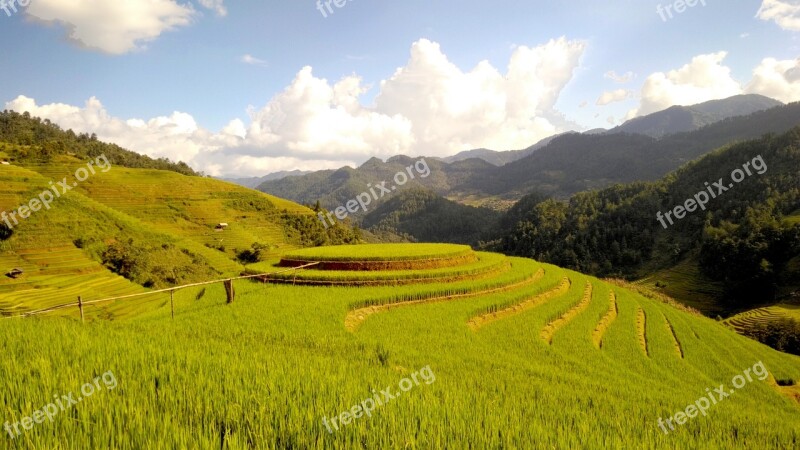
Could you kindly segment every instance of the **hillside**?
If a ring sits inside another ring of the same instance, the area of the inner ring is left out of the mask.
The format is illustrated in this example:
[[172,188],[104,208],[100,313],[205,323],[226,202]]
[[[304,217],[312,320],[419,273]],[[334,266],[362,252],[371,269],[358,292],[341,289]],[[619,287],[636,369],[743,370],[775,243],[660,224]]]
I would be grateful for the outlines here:
[[764,110],[783,105],[779,101],[760,95],[750,94],[734,96],[726,99],[714,100],[699,104],[688,106],[673,106],[663,111],[632,119],[619,126],[612,129],[608,133],[620,133],[641,134],[656,138],[660,138],[672,134],[692,131],[728,118],[747,115]]
[[173,162],[166,158],[155,159],[122,148],[114,144],[110,144],[99,141],[96,136],[84,133],[76,134],[71,129],[63,130],[55,123],[35,117],[26,112],[22,114],[6,110],[0,113],[0,160],[13,162],[17,164],[40,164],[47,163],[58,156],[71,156],[81,159],[94,158],[103,154],[113,165],[134,168],[148,168],[172,171],[187,175],[200,175],[183,162]]
[[[54,448],[62,441],[84,449],[112,442],[122,448],[484,448],[791,448],[799,439],[800,403],[789,399],[797,392],[788,379],[800,380],[800,358],[776,352],[703,317],[591,277],[543,263],[439,245],[419,247],[354,246],[294,252],[287,258],[306,260],[401,262],[415,265],[401,271],[317,270],[303,273],[302,283],[324,286],[236,282],[237,300],[226,306],[220,287],[195,300],[196,287],[187,290],[172,321],[168,309],[134,320],[81,324],[73,320],[40,319],[4,320],[0,333],[8,357],[0,359],[2,412],[11,425],[53,399],[52,392],[79,392],[80,384],[98,377],[97,391],[75,407],[7,442],[13,447]],[[676,416],[689,405],[698,405],[689,419]],[[445,261],[446,268],[425,268],[433,260]],[[722,386],[722,393],[709,400],[709,392]],[[50,343],[32,349],[29,342]]]
[[422,190],[407,190],[396,195],[366,215],[361,224],[363,228],[375,234],[394,233],[418,238],[424,242],[450,242],[476,245],[483,240],[489,240],[495,233],[495,227],[501,214],[488,208],[477,208],[459,204],[441,197],[430,191]]
[[270,181],[278,180],[289,177],[306,175],[312,173],[311,171],[292,170],[294,171],[282,171],[273,173],[260,177],[236,178],[219,178],[226,181],[246,187],[254,189],[263,183]]
[[[645,284],[662,288],[671,295],[711,314],[731,312],[755,305],[768,304],[800,288],[800,223],[791,219],[800,206],[800,127],[780,136],[771,135],[723,148],[683,167],[656,183],[633,183],[575,195],[568,203],[533,196],[508,213],[511,218],[504,221],[508,231],[502,242],[503,250],[512,254],[528,256],[601,276],[647,277]],[[693,212],[680,219],[665,219],[664,215],[688,200],[695,201]],[[751,173],[738,182],[732,179],[734,170],[743,173],[745,163]],[[705,194],[694,200],[699,191],[704,191],[714,183],[713,198]],[[698,210],[697,201],[704,201],[705,210]]]
[[[0,165],[0,269],[0,313],[31,310],[75,301],[79,295],[85,300],[124,295],[242,273],[247,263],[272,258],[284,251],[302,246],[359,241],[358,235],[342,224],[326,230],[315,216],[314,211],[294,203],[221,181],[178,173],[183,165],[145,159],[128,158],[127,152],[90,139],[85,144],[89,149],[74,148],[71,142],[47,141],[52,151],[44,158],[31,157],[38,147],[5,142],[0,143],[13,163]],[[130,304],[109,305],[105,312],[107,317],[131,314]],[[113,165],[113,157],[125,159],[129,165],[150,165],[175,169],[135,168]],[[86,159],[86,155],[109,149],[113,156],[106,158],[104,154]],[[40,122],[19,116],[17,125]],[[24,134],[18,129],[6,130],[7,136]],[[22,204],[39,210],[22,213]],[[22,275],[7,275],[14,269],[22,269]]]

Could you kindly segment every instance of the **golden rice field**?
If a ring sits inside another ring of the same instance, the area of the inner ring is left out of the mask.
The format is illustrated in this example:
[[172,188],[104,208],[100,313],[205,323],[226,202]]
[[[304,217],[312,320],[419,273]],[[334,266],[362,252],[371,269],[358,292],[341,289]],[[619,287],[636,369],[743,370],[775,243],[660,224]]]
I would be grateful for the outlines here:
[[[16,422],[48,404],[54,396],[78,391],[83,384],[112,370],[118,384],[114,390],[105,389],[12,439],[8,432],[2,438],[4,448],[225,449],[476,448],[540,449],[607,448],[710,448],[791,449],[800,446],[800,403],[775,384],[775,379],[800,379],[800,358],[778,352],[739,335],[722,324],[588,276],[531,260],[469,251],[474,260],[449,267],[430,267],[421,260],[453,257],[452,247],[406,245],[341,248],[302,252],[302,256],[344,261],[414,261],[419,267],[385,271],[310,270],[297,272],[306,283],[236,281],[237,300],[227,305],[221,284],[178,292],[174,320],[166,302],[131,311],[113,321],[104,320],[100,310],[90,313],[84,326],[72,315],[0,320],[2,342],[0,422]],[[755,379],[708,410],[665,434],[658,421],[670,417],[761,361],[768,372],[764,380]],[[393,397],[364,415],[365,400],[379,398],[388,387]],[[277,261],[263,269],[282,271]],[[422,372],[432,376],[410,384]]]

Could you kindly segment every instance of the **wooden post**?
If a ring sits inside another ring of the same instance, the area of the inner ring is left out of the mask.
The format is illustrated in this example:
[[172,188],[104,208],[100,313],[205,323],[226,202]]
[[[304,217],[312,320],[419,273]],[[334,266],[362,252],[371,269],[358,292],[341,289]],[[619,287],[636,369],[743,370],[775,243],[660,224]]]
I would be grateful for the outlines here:
[[173,290],[171,291],[170,292],[170,299],[171,309],[172,319],[174,319],[174,290]]
[[294,268],[293,273],[293,285],[297,284],[296,283],[296,278],[297,270],[298,269]]
[[232,279],[227,279],[229,280],[224,281],[224,286],[226,291],[227,297],[227,304],[230,304],[234,302],[235,297],[235,293]]
[[82,323],[85,323],[83,305],[81,296],[78,296],[78,305],[80,312],[81,319]]

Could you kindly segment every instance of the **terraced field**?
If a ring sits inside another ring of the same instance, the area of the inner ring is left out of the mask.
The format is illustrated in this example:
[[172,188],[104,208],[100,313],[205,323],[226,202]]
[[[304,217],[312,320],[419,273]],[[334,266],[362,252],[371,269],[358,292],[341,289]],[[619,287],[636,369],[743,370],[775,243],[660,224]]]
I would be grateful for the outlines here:
[[[296,285],[254,281],[236,281],[237,301],[227,306],[220,286],[182,292],[174,321],[165,302],[134,319],[107,321],[95,314],[88,325],[56,318],[1,320],[0,333],[8,357],[0,359],[0,414],[12,422],[49,401],[53,392],[69,392],[98,373],[112,370],[121,388],[98,395],[8,443],[10,448],[94,448],[106,444],[118,448],[626,448],[794,448],[800,440],[800,405],[775,384],[775,379],[800,379],[800,358],[778,352],[738,335],[719,323],[600,280],[548,264],[465,250],[476,261],[432,269],[418,255],[434,260],[466,256],[462,248],[406,245],[400,246],[354,246],[292,253],[293,259],[317,257],[332,261],[411,262],[420,266],[403,270],[299,270],[297,278],[325,285]],[[769,371],[708,411],[665,434],[658,426],[659,417],[665,419],[761,361]],[[393,386],[393,399],[366,415],[330,426],[330,419]],[[398,381],[424,367],[436,376],[406,391],[397,389]],[[53,343],[32,350],[28,342]]]
[[[176,317],[171,319],[167,299],[152,299],[143,316],[133,301],[121,320],[105,321],[106,308],[92,315],[88,324],[54,318],[1,320],[0,333],[8,356],[0,360],[0,414],[13,423],[58,392],[69,392],[99,373],[112,370],[121,388],[101,394],[25,434],[24,439],[4,440],[9,448],[55,448],[65,439],[74,448],[514,448],[793,448],[800,438],[797,422],[800,406],[775,385],[775,379],[800,379],[800,358],[782,354],[743,337],[716,322],[589,276],[534,261],[465,250],[475,261],[433,269],[416,255],[436,260],[465,256],[464,248],[407,245],[375,247],[362,246],[293,252],[292,258],[317,256],[336,261],[411,262],[420,266],[403,270],[316,270],[298,273],[298,279],[324,285],[298,285],[236,281],[237,301],[227,306],[221,286],[187,289],[176,296]],[[769,378],[755,379],[731,398],[667,434],[658,427],[658,418],[667,418],[759,361],[769,370]],[[366,416],[330,428],[330,419],[425,366],[436,376],[405,393],[395,389],[395,398]],[[38,255],[22,254],[6,262],[39,266]],[[53,248],[67,267],[76,259],[74,250]],[[30,359],[28,342],[51,342]]]
[[[293,203],[227,183],[200,177],[188,177],[172,172],[114,167],[106,173],[99,171],[54,201],[50,210],[43,209],[14,224],[14,234],[9,240],[0,242],[0,314],[10,314],[47,308],[59,304],[75,302],[79,296],[86,300],[147,292],[148,280],[144,279],[135,284],[113,273],[100,263],[102,253],[108,244],[119,242],[128,247],[132,239],[143,252],[154,253],[151,270],[169,273],[180,284],[238,275],[245,269],[236,259],[238,252],[258,243],[268,248],[261,256],[269,258],[299,247],[299,242],[279,219],[283,214],[311,216],[313,211]],[[73,160],[46,165],[21,167],[13,165],[0,165],[0,211],[13,211],[48,188],[52,181],[69,177],[84,163]],[[102,307],[104,318],[138,313],[128,305]],[[17,267],[24,273],[15,279],[4,275]],[[222,222],[230,224],[223,231],[216,231],[215,227]],[[142,301],[142,308],[150,308],[152,301]]]
[[787,318],[800,321],[800,306],[796,305],[782,304],[750,310],[736,315],[725,320],[724,323],[730,326],[739,332],[758,324],[765,324],[778,319]]

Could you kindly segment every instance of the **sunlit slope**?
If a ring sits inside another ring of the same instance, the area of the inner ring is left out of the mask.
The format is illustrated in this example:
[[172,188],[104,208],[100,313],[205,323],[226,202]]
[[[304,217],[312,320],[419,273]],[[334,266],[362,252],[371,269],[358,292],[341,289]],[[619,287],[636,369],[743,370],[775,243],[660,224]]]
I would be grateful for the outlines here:
[[[236,250],[248,249],[255,242],[269,245],[273,252],[296,247],[295,240],[284,231],[283,223],[276,218],[285,210],[291,214],[312,214],[307,208],[253,191],[215,180],[156,170],[114,168],[106,173],[99,172],[53,202],[50,209],[36,212],[14,226],[10,240],[0,242],[0,273],[5,274],[12,269],[20,267],[25,273],[16,279],[0,274],[0,309],[6,313],[34,310],[76,301],[79,295],[88,300],[144,292],[142,285],[148,286],[147,274],[142,274],[140,284],[134,283],[109,271],[102,263],[102,253],[109,244],[118,243],[124,248],[136,248],[151,255],[154,262],[150,270],[164,273],[177,284],[213,279],[239,274],[244,268],[234,260]],[[80,164],[63,162],[46,166],[0,166],[0,210],[13,211],[49,187],[49,183],[71,175]],[[164,301],[156,296],[138,301],[144,311],[150,306],[147,302]],[[229,229],[219,232],[213,229],[220,222],[230,223]],[[102,309],[107,318],[116,308],[111,305]],[[130,304],[121,309],[131,312]]]
[[[522,258],[506,258],[507,265],[495,276],[476,280],[451,280],[387,286],[300,286],[237,282],[237,301],[227,306],[220,286],[213,286],[201,297],[190,291],[180,300],[174,322],[167,309],[134,321],[97,322],[84,326],[61,320],[6,320],[0,324],[0,337],[6,344],[6,358],[1,359],[0,414],[12,421],[49,400],[52,392],[69,391],[101,372],[113,370],[122,387],[82,403],[68,415],[37,427],[14,445],[49,448],[68,441],[75,449],[110,442],[120,448],[623,448],[796,448],[800,438],[800,405],[780,392],[773,379],[800,379],[800,358],[783,354],[741,336],[710,319],[694,315],[588,276]],[[322,423],[379,392],[424,366],[430,366],[437,381],[417,386],[366,416],[330,434]],[[729,390],[732,378],[761,361],[770,374],[764,381],[755,380],[666,435],[657,425],[722,384]],[[19,375],[33,371],[39,375],[31,379]],[[29,342],[50,343],[32,349]]]
[[[285,211],[291,214],[312,214],[311,210],[295,203],[229,183],[210,178],[190,177],[167,171],[115,167],[108,172],[90,178],[78,186],[77,190],[92,199],[109,207],[153,225],[159,230],[190,238],[202,244],[224,249],[232,257],[235,251],[247,249],[255,242],[268,244],[278,249],[296,248],[285,235],[285,231],[279,218]],[[58,178],[65,171],[64,167],[42,166],[31,168],[49,177]],[[220,233],[214,230],[219,223],[226,223],[230,226]]]

